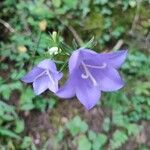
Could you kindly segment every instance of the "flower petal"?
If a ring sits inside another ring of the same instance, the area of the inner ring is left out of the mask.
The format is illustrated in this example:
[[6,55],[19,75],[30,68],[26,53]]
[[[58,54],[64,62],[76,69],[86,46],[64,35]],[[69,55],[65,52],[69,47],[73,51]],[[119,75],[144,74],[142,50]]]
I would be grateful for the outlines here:
[[47,75],[45,75],[38,77],[33,83],[33,87],[36,94],[37,95],[39,95],[49,88],[50,84],[51,84],[49,79]]
[[56,93],[58,90],[58,81],[55,81],[55,84],[51,83],[48,85],[49,90],[53,92],[54,93]]
[[101,94],[99,86],[93,86],[93,84],[90,84],[92,83],[88,81],[90,80],[80,78],[78,82],[79,82],[79,84],[76,88],[76,95],[79,100],[85,107],[85,108],[89,110],[90,109],[95,106],[98,101],[100,98]]
[[56,80],[60,80],[63,76],[63,73],[59,72],[61,73],[54,73],[54,75],[56,79]]
[[115,68],[119,68],[124,62],[127,56],[127,50],[119,50],[121,51],[107,53],[105,54],[99,54],[104,56],[102,57],[106,57],[106,59],[109,59],[107,61],[109,65]]
[[73,71],[73,70],[77,68],[80,64],[82,60],[87,59],[91,59],[93,55],[97,54],[97,53],[89,49],[88,49],[81,48],[73,52],[69,60],[69,69],[70,75]]
[[115,91],[123,87],[124,85],[124,83],[119,74],[117,70],[111,67],[106,67],[106,68],[99,70],[93,70],[91,71],[93,75],[99,84],[100,86],[100,90],[103,91]]
[[76,77],[75,79],[73,75],[70,75],[69,79],[67,80],[64,86],[60,88],[56,94],[58,96],[62,98],[71,98],[75,96],[75,89]]
[[45,69],[47,69],[51,71],[52,72],[57,72],[57,69],[55,64],[52,60],[46,59],[44,60],[38,64],[38,67]]
[[38,67],[34,67],[31,71],[24,76],[21,80],[25,82],[25,83],[29,83],[33,82],[36,77],[44,71],[44,70]]

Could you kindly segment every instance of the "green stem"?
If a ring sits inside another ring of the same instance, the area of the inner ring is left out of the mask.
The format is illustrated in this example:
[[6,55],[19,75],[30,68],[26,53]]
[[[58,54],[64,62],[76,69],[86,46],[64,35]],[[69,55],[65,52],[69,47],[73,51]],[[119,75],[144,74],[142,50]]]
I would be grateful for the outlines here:
[[62,72],[63,70],[66,66],[68,62],[68,59],[67,59],[60,69],[59,72]]
[[40,44],[42,32],[40,32],[39,38],[37,42],[37,46],[35,52],[38,50]]
[[40,43],[41,39],[42,32],[40,32],[39,37],[38,39],[36,48],[34,48],[34,51],[32,57],[33,61],[32,62],[32,66],[34,64],[34,60],[35,58],[36,52],[39,48]]

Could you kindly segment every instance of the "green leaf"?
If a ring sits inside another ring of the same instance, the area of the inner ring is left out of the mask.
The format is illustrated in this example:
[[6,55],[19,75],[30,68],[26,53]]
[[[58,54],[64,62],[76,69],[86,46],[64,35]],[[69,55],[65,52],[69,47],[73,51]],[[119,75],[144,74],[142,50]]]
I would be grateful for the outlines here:
[[55,137],[57,141],[58,142],[59,142],[63,139],[64,135],[64,130],[61,126],[58,130],[58,131]]
[[20,108],[22,110],[27,110],[27,111],[32,109],[36,106],[33,104],[33,98],[35,98],[35,95],[32,89],[28,87],[28,88],[23,91],[19,102]]
[[1,119],[2,117],[3,121],[11,121],[16,119],[17,117],[17,115],[15,111],[13,106],[7,104],[2,101],[0,101],[0,117]]
[[3,136],[10,137],[11,138],[20,139],[20,137],[16,134],[10,130],[6,129],[7,128],[0,127],[0,135]]
[[141,130],[141,126],[140,126],[136,124],[132,124],[134,123],[130,124],[127,125],[128,135],[137,135]]
[[39,98],[38,96],[34,102],[35,109],[39,109],[39,110],[44,112],[44,111],[47,109],[45,108],[50,109],[54,108],[55,104],[56,104],[56,100],[53,98],[47,99],[49,98],[43,98],[41,95]]
[[[2,91],[2,95],[5,100],[9,100],[11,93],[11,89],[10,88],[8,89],[8,87],[6,87],[7,89],[6,89]],[[4,87],[4,86],[3,85],[3,87]]]
[[78,146],[78,148],[76,149],[81,150],[91,150],[91,146],[92,147],[91,143],[86,136],[80,136]]
[[81,131],[83,133],[87,131],[88,130],[88,126],[84,121],[83,122],[79,116],[75,116],[77,117],[74,117],[71,121],[66,124],[66,126],[69,130],[72,136],[74,136],[80,133]]
[[21,110],[25,110],[26,111],[31,110],[35,108],[35,105],[31,103],[26,103],[22,104],[20,108]]
[[104,131],[107,132],[109,131],[110,127],[110,118],[106,117],[106,119],[105,117],[102,125]]
[[24,121],[22,120],[17,120],[15,121],[16,125],[15,130],[13,130],[17,133],[21,133],[24,129]]
[[7,121],[11,121],[15,119],[13,115],[11,114],[4,114],[0,117],[4,120]]
[[113,124],[116,124],[114,125],[124,127],[126,124],[128,120],[127,118],[126,120],[126,118],[121,112],[117,110],[118,111],[114,110],[113,112],[113,116],[112,120]]
[[89,41],[82,46],[84,48],[93,48],[96,44],[96,42],[94,40],[94,36],[89,40],[91,41]]
[[65,4],[65,8],[66,7],[69,9],[76,9],[78,2],[78,0],[63,0]]
[[25,70],[21,69],[23,70],[16,71],[18,70],[13,70],[12,75],[11,73],[11,78],[14,80],[19,80],[22,76],[23,78],[24,73],[25,75]]
[[52,0],[52,4],[56,7],[59,8],[62,2],[61,0]]
[[119,38],[124,31],[124,27],[120,26],[119,26],[117,27],[116,27],[112,33],[112,34],[116,39]]
[[107,141],[107,136],[104,134],[98,134],[98,135],[94,141],[93,142],[93,150],[99,150],[103,147],[101,146],[105,146],[104,145]]
[[94,0],[95,5],[96,4],[99,4],[104,5],[108,3],[108,0]]
[[32,141],[31,137],[26,136],[26,137],[23,138],[23,142],[20,147],[21,149],[25,149],[29,148],[30,145],[31,147]]
[[91,130],[88,132],[88,136],[91,141],[94,141],[95,140],[97,136],[96,133]]
[[113,139],[112,137],[110,148],[111,146],[112,150],[120,148],[122,145],[123,144],[127,141],[128,137],[126,133],[125,132],[120,130],[116,130],[113,135]]
[[11,93],[13,90],[18,90],[22,89],[22,83],[20,81],[16,81],[18,82],[15,82],[7,84],[2,84],[0,87],[0,93],[2,93],[3,98],[7,100],[9,100]]
[[71,53],[75,50],[63,42],[60,42],[59,46],[62,50],[63,51],[70,54]]

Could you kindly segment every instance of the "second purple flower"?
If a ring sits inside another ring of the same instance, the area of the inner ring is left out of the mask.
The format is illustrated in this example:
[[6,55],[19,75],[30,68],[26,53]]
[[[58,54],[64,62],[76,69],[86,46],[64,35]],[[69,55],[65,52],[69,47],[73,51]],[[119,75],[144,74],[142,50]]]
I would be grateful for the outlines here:
[[62,73],[60,73],[58,72],[55,64],[52,60],[46,59],[41,62],[35,67],[27,74],[22,78],[22,82],[23,81],[26,83],[31,83],[33,82],[34,93],[35,91],[36,95],[38,95],[42,93],[48,89],[53,92],[56,93],[58,89],[58,82],[62,77]]

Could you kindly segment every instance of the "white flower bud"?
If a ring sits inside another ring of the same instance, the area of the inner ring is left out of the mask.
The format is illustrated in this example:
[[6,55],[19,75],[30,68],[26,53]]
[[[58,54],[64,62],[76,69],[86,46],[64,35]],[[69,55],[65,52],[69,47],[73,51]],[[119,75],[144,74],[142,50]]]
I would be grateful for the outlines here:
[[48,49],[49,54],[52,55],[57,55],[59,52],[59,48],[57,47],[52,47]]
[[54,41],[55,43],[57,38],[57,33],[58,32],[54,31],[52,33],[52,38]]

